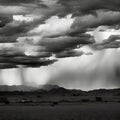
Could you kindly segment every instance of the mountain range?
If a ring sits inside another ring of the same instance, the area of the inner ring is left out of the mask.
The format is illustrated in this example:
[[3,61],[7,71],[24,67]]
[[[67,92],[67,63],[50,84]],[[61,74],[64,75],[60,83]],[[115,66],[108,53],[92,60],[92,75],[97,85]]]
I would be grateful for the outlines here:
[[100,89],[88,91],[85,91],[73,89],[68,89],[61,87],[57,85],[41,85],[38,87],[34,87],[21,85],[17,86],[12,86],[2,85],[4,86],[0,86],[0,92],[12,92],[16,91],[29,92],[39,92],[43,94],[49,94],[56,95],[54,94],[59,95],[72,95],[76,96],[83,95],[87,96],[88,95],[120,95],[120,88],[114,89]]
[[1,85],[0,87],[0,91],[35,91],[41,89],[46,90],[50,90],[54,88],[59,88],[59,86],[55,85],[41,85],[38,87],[34,87],[22,85],[15,85],[11,86],[5,85]]

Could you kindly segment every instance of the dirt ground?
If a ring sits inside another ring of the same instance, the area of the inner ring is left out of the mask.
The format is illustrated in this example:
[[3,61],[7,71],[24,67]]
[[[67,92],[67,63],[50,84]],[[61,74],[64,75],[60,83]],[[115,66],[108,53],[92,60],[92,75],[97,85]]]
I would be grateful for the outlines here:
[[34,105],[6,105],[0,106],[0,120],[120,120],[120,103],[83,103],[79,104],[60,104],[53,106],[48,104]]

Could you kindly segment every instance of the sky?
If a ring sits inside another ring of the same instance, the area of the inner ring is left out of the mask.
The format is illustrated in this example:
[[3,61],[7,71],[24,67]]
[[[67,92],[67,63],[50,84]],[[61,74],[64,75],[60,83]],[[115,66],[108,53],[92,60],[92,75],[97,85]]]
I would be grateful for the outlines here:
[[38,87],[39,85],[54,84],[59,85],[66,88],[87,90],[103,88],[116,88],[120,87],[120,61],[119,63],[120,55],[120,0],[91,0],[70,0],[0,0],[0,85],[29,85]]

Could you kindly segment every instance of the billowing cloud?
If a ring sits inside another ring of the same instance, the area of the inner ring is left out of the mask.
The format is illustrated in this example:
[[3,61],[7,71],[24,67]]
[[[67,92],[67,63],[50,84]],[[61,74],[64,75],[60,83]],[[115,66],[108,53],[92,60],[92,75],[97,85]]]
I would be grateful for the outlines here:
[[[120,12],[116,9],[113,10],[110,5],[102,7],[103,3],[98,0],[93,4],[88,0],[84,1],[80,1],[76,0],[67,2],[68,1],[50,0],[51,1],[45,0],[35,0],[31,1],[25,0],[26,1],[21,0],[19,1],[15,0],[11,2],[8,0],[4,1],[0,1],[1,4],[0,9],[1,18],[0,16],[0,43],[1,49],[0,47],[1,62],[5,61],[5,63],[15,66],[22,65],[27,67],[34,66],[42,66],[41,59],[45,61],[49,61],[51,65],[51,58],[54,53],[54,57],[55,56],[52,62],[53,63],[60,58],[69,57],[73,57],[80,56],[84,54],[91,55],[91,52],[86,53],[81,50],[79,51],[75,50],[84,46],[104,46],[104,48],[119,47],[118,42],[115,38],[110,38],[109,42],[103,43],[102,41],[99,45],[93,36],[93,34],[88,34],[89,30],[95,31],[93,30],[102,25],[112,26],[119,25],[120,17]],[[95,9],[91,7],[99,3],[101,6]],[[85,13],[86,10],[94,11],[94,15],[92,12]],[[87,6],[86,3],[90,3],[90,6]],[[74,14],[75,11],[81,14]],[[79,8],[77,2],[81,4]],[[113,4],[114,7],[117,4]],[[70,6],[73,5],[73,7]],[[67,10],[67,12],[64,11]]]
[[0,27],[3,27],[7,24],[13,20],[12,16],[6,15],[1,14],[0,17]]
[[86,31],[91,28],[95,28],[99,26],[106,25],[110,26],[112,25],[119,24],[120,22],[119,23],[120,19],[120,12],[107,11],[99,10],[100,11],[96,11],[96,15],[90,14],[78,17],[77,17],[72,25],[73,32],[81,31],[85,30]]
[[29,34],[38,34],[42,36],[51,36],[60,35],[64,34],[63,35],[68,31],[70,30],[72,23],[73,25],[74,17],[73,19],[71,14],[64,17],[65,18],[60,18],[57,16],[53,16],[44,22],[46,23],[44,24],[41,25],[41,24],[36,28],[30,31],[29,30]]
[[15,14],[24,14],[31,13],[29,12],[33,9],[32,8],[23,6],[18,6],[16,5],[12,6],[0,5],[0,14],[14,15]]
[[73,13],[78,15],[82,13],[81,12],[87,13],[94,10],[103,9],[112,10],[114,11],[119,10],[120,1],[118,0],[113,0],[115,1],[111,0],[93,0],[91,3],[91,0],[76,0],[72,1],[74,0],[69,0],[69,2],[66,0],[59,0],[60,5],[61,3],[65,8],[66,6],[67,12],[73,12]]
[[109,39],[105,39],[101,41],[103,42],[92,44],[94,45],[91,45],[92,48],[96,50],[110,49],[117,48],[115,49],[120,48],[120,35],[112,35],[107,38]]
[[[119,74],[119,67],[115,64],[116,60],[112,59],[111,63],[106,65],[107,58],[111,59],[110,54],[114,55],[114,54],[118,57],[120,45],[120,10],[119,12],[120,0],[91,0],[73,0],[13,0],[0,0],[0,69],[16,68],[20,68],[21,77],[23,76],[22,69],[32,67],[38,68],[42,66],[53,65],[59,64],[60,61],[67,59],[73,59],[73,61],[78,61],[76,66],[80,65],[81,77],[78,75],[81,79],[96,79],[96,77],[100,78],[100,74],[104,79],[110,78],[102,72],[105,65],[106,67],[107,74],[112,73],[113,69],[115,74],[111,74],[111,78],[115,78],[118,82]],[[57,74],[54,79],[61,78],[62,80],[61,76],[66,77],[63,80],[69,76],[68,71],[64,76],[65,71],[63,70],[60,77]],[[108,68],[112,69],[109,73]],[[68,62],[63,62],[64,65]],[[67,66],[71,66],[71,63]],[[24,82],[24,77],[22,77],[22,78]],[[73,64],[72,68],[75,66]],[[114,67],[111,65],[114,64]]]
[[65,58],[70,57],[75,57],[83,55],[85,53],[82,51],[80,51],[76,49],[74,50],[70,50],[57,53],[56,56],[58,58],[64,58],[67,57]]
[[1,0],[0,3],[3,4],[8,4],[6,5],[10,4],[14,4],[27,3],[34,3],[36,1],[40,1],[38,0]]

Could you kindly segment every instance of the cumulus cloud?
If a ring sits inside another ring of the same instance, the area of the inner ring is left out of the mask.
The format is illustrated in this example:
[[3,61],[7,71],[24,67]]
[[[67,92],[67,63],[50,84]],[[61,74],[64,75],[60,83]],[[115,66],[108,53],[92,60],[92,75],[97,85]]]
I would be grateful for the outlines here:
[[76,49],[77,50],[70,50],[57,53],[56,56],[58,58],[64,58],[67,57],[65,58],[70,57],[75,57],[83,55],[85,53],[82,51],[80,51]]
[[30,33],[27,34],[40,34],[42,36],[51,36],[55,35],[53,36],[58,35],[62,35],[63,33],[63,35],[68,31],[69,31],[74,20],[74,17],[73,19],[71,14],[64,17],[65,18],[60,18],[57,16],[53,16],[47,20],[46,19],[45,24],[40,25],[36,28],[28,32]]
[[[113,37],[106,40],[99,45],[93,36],[93,35],[86,33],[90,31],[88,30],[93,30],[102,25],[112,26],[119,25],[120,17],[120,13],[118,10],[118,4],[120,4],[118,1],[104,0],[106,1],[94,0],[91,4],[91,0],[76,0],[74,1],[70,0],[69,2],[65,0],[25,0],[19,0],[21,1],[16,0],[10,1],[12,0],[1,0],[0,3],[0,44],[1,48],[0,49],[1,60],[2,64],[4,59],[6,61],[4,62],[13,66],[23,65],[27,67],[34,66],[38,66],[47,65],[53,63],[60,58],[80,56],[84,54],[89,55],[92,53],[86,53],[82,50],[78,51],[78,47],[80,48],[84,46],[104,46],[106,49],[109,45],[109,48],[118,46],[119,41],[117,41],[118,37]],[[51,60],[53,54],[56,56]],[[41,64],[41,59],[44,61]],[[108,2],[108,4],[104,3]]]
[[111,35],[108,39],[103,41],[105,43],[114,42],[112,41],[120,40],[120,35]]
[[9,14],[13,15],[16,14],[20,14],[29,13],[30,9],[31,8],[27,8],[23,6],[16,6],[18,5],[14,6],[7,6],[3,5],[1,6],[0,4],[0,14]]
[[32,3],[36,1],[39,1],[37,0],[0,0],[0,3],[3,4],[8,4],[6,5],[10,4],[14,4],[27,3]]
[[64,51],[64,50],[77,47],[77,45],[81,45],[82,44],[83,45],[90,44],[94,43],[94,40],[90,38],[92,37],[90,36],[84,35],[86,36],[78,37],[71,37],[67,36],[52,38],[45,38],[41,40],[39,44],[43,46],[46,46],[47,49],[53,52]]
[[78,17],[77,17],[72,25],[72,32],[82,31],[84,30],[86,31],[91,28],[95,28],[99,26],[106,25],[110,26],[112,25],[119,24],[120,18],[120,12],[106,11],[102,10],[98,10],[97,12],[96,10],[96,15],[90,14]]
[[92,48],[96,50],[110,49],[116,48],[116,49],[120,47],[120,35],[111,35],[107,38],[109,39],[105,39],[101,41],[103,42],[92,44],[94,45],[91,45]]
[[0,27],[4,27],[4,26],[13,20],[12,16],[0,14]]
[[52,55],[51,54],[50,52],[46,52],[41,48],[40,50],[40,47],[26,46],[21,44],[21,45],[18,43],[1,43],[0,46],[1,46],[0,49],[0,56],[1,56],[0,58],[1,68],[4,69],[4,65],[6,69],[8,65],[8,67],[9,69],[11,65],[11,68],[19,68],[19,66],[30,67],[39,67],[51,64],[55,62],[56,60],[54,59],[52,60],[48,58]]
[[69,0],[69,2],[66,0],[59,0],[59,3],[63,5],[63,6],[67,8],[67,12],[71,12],[78,15],[82,13],[80,12],[87,13],[88,13],[94,10],[103,9],[111,10],[116,11],[118,10],[119,12],[119,8],[120,2],[119,0],[113,0],[115,1],[111,0],[93,0],[91,3],[91,0],[76,0],[72,1],[74,0]]
[[[115,58],[119,58],[120,38],[120,1],[118,0],[91,0],[72,0],[12,0],[0,0],[0,69],[19,68],[20,75],[22,80],[23,84],[26,84],[23,72],[27,72],[23,70],[23,68],[34,67],[38,67],[45,66],[53,64],[53,66],[57,64],[57,70],[59,67],[59,63],[63,60],[69,60],[60,64],[64,69],[70,60],[71,61],[67,68],[71,66],[73,70],[69,71],[68,69],[66,70],[59,71],[59,75],[55,73],[55,78],[53,78],[57,83],[63,84],[68,86],[73,83],[73,79],[82,85],[89,84],[93,81],[95,86],[96,84],[95,79],[99,78],[98,79],[98,83],[100,84],[99,79],[106,79],[110,78],[111,82],[114,77],[117,82],[119,78],[119,67],[118,63]],[[81,73],[76,74],[74,71],[81,71]],[[75,67],[78,68],[78,64],[80,69],[74,69]],[[59,83],[56,79],[61,79]],[[89,78],[90,82],[86,82]],[[50,70],[54,73],[56,71]],[[70,78],[70,84],[68,82]],[[113,58],[111,56],[111,55],[115,57]]]

